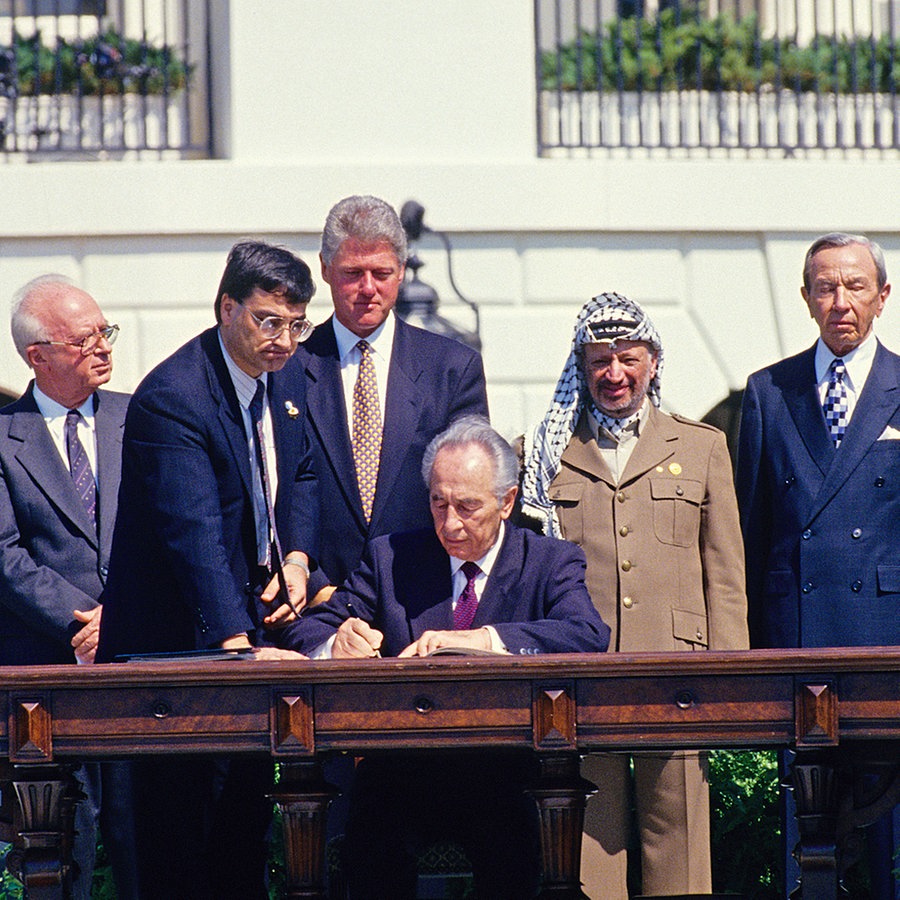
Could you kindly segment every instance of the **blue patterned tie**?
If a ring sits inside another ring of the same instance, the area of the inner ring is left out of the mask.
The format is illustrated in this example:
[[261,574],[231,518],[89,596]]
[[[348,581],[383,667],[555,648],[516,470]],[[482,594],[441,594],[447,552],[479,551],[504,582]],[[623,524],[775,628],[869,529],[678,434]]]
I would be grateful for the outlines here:
[[96,529],[96,485],[85,449],[78,435],[78,426],[82,414],[76,409],[67,411],[65,426],[65,438],[71,476],[83,505]]
[[481,570],[474,562],[466,561],[461,568],[468,581],[456,603],[454,611],[454,621],[453,626],[454,630],[466,630],[470,628],[475,616],[478,604],[478,600],[475,590],[475,581]]
[[361,339],[356,345],[360,352],[359,370],[352,397],[352,424],[353,430],[352,447],[362,506],[366,522],[371,520],[379,467],[382,437],[382,428],[376,374],[369,343]]
[[839,447],[849,422],[847,389],[842,380],[847,370],[841,359],[835,358],[829,368],[829,383],[823,406],[826,424],[835,447]]

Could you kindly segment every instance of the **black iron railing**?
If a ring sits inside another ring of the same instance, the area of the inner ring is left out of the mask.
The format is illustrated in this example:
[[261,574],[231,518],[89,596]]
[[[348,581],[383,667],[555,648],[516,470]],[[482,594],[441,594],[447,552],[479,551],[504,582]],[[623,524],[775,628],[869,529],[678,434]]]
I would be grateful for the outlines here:
[[0,0],[0,149],[8,160],[42,158],[110,158],[139,151],[202,156],[211,155],[211,117],[209,73],[209,0]]
[[865,0],[646,0],[535,0],[539,150],[622,147],[799,151],[825,149],[891,150],[900,148],[900,59],[900,25],[897,2]]

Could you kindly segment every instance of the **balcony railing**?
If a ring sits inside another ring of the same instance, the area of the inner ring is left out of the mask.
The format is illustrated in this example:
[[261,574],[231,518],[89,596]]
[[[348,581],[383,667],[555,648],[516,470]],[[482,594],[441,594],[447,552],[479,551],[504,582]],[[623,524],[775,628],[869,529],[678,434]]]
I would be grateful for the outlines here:
[[0,148],[7,161],[49,158],[113,158],[144,153],[183,156],[210,156],[211,115],[208,68],[209,0],[0,0]]
[[702,0],[535,0],[539,151],[544,154],[618,148],[746,151],[789,155],[831,151],[895,151],[900,148],[900,59],[900,4],[892,0]]

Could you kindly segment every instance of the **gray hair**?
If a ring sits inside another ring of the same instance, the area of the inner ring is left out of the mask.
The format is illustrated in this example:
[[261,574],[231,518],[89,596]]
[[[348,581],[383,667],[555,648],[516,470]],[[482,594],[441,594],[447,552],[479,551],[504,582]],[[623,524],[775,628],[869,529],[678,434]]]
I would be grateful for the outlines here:
[[454,420],[448,428],[432,439],[425,451],[422,466],[422,475],[426,485],[430,487],[433,467],[438,452],[445,448],[458,448],[474,444],[480,446],[493,461],[494,471],[493,492],[500,503],[509,490],[518,484],[518,461],[510,444],[496,431],[492,428],[485,417],[477,415],[467,415]]
[[329,211],[323,231],[321,246],[321,256],[326,265],[330,265],[343,242],[351,238],[367,243],[388,242],[401,266],[406,263],[408,252],[406,233],[395,210],[385,200],[369,195],[354,195],[340,201]]
[[51,339],[49,331],[36,313],[38,302],[52,292],[47,288],[71,287],[75,286],[73,280],[64,275],[52,273],[39,276],[33,279],[16,291],[11,300],[11,334],[18,353],[28,363],[27,348],[33,344]]
[[879,292],[887,282],[886,266],[882,249],[877,243],[863,235],[840,232],[833,232],[821,236],[815,240],[806,253],[803,270],[803,285],[808,292],[811,287],[810,276],[813,257],[819,252],[824,249],[856,245],[860,245],[868,249],[876,269],[877,277],[877,285]]

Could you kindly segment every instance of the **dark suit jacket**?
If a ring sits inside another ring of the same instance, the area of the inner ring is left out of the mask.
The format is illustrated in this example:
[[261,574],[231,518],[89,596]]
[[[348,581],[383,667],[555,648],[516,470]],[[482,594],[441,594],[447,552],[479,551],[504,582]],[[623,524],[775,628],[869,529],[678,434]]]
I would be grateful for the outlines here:
[[73,619],[73,611],[95,608],[106,578],[120,480],[122,432],[129,396],[103,390],[97,391],[96,427],[99,537],[85,510],[34,399],[32,382],[21,399],[0,409],[0,614],[0,665],[73,663],[75,659],[69,640],[82,625]]
[[[515,527],[507,522],[504,540],[478,606],[472,628],[490,624],[513,654],[557,653],[607,650],[610,631],[594,608],[584,583],[585,559],[583,552],[572,544]],[[427,630],[449,630],[453,625],[450,560],[432,528],[375,538],[368,546],[360,567],[327,603],[314,607],[293,626],[287,644],[307,654],[331,637],[349,615],[348,600],[356,613],[384,634],[382,655],[395,656]]]
[[[238,400],[220,348],[216,329],[210,329],[185,345],[151,372],[136,390],[126,420],[119,510],[106,589],[98,660],[107,661],[118,653],[168,651],[212,647],[231,635],[256,628],[261,613],[251,587],[257,557],[248,444]],[[274,510],[283,550],[302,549],[314,557],[317,502],[304,426],[305,383],[296,371],[269,375],[270,405],[278,463],[278,491]]]
[[808,647],[900,644],[900,540],[896,537],[900,516],[900,358],[879,344],[869,375],[840,448],[836,452],[828,435],[815,383],[814,348],[755,373],[749,378],[743,402],[737,475],[737,489],[745,544],[752,647]]
[[431,522],[427,493],[420,473],[425,446],[454,419],[465,414],[488,414],[484,373],[480,355],[456,340],[434,335],[397,319],[383,419],[383,444],[371,522],[366,525],[361,505],[350,440],[337,346],[331,319],[320,325],[288,365],[306,367],[308,428],[320,496],[320,556],[321,576],[315,588],[327,583],[340,584],[358,565],[366,540],[379,535],[429,526]]

